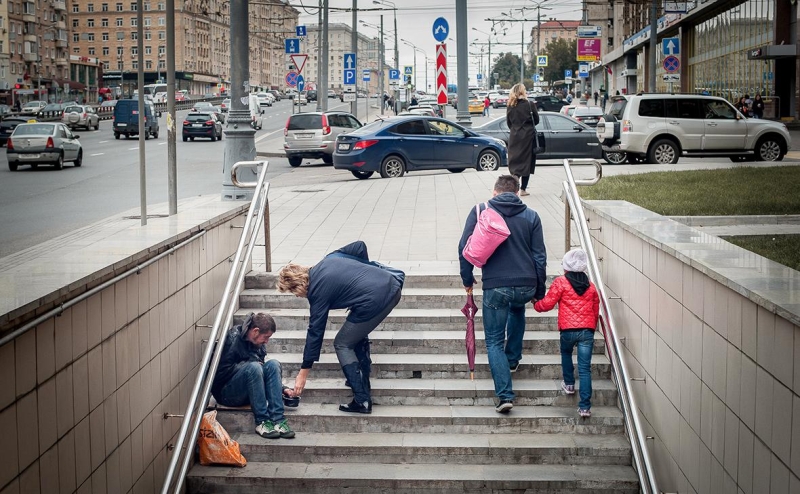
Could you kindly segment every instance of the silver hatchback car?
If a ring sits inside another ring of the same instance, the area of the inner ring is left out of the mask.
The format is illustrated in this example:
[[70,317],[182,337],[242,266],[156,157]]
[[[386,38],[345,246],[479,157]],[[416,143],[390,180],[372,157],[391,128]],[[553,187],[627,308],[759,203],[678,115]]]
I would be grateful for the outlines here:
[[84,105],[71,105],[65,107],[62,117],[62,123],[73,129],[80,127],[90,130],[93,128],[99,131],[99,117],[93,107]]
[[331,111],[329,112],[310,112],[293,114],[287,121],[284,131],[285,138],[284,147],[289,163],[293,167],[300,166],[304,158],[321,159],[327,164],[332,164],[334,149],[337,137],[341,134],[353,131],[363,126],[351,113]]

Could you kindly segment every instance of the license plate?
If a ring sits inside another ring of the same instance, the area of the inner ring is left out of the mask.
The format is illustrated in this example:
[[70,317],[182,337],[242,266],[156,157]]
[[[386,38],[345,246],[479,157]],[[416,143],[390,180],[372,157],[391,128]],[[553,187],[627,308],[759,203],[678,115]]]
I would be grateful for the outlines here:
[[23,154],[19,156],[24,159],[38,159],[40,158],[40,154]]
[[196,128],[202,127],[204,125],[200,124],[193,124],[192,126]]
[[339,143],[338,146],[338,150],[341,151],[346,151],[350,149],[350,144],[344,143]]
[[311,139],[313,136],[313,134],[298,134],[296,135],[298,139]]
[[120,127],[127,127],[127,124],[125,123],[118,123],[117,126]]

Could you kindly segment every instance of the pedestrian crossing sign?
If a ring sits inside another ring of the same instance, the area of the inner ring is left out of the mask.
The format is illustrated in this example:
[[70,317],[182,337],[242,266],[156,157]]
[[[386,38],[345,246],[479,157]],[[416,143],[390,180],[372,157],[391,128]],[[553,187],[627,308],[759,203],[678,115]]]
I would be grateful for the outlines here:
[[547,67],[548,65],[548,56],[544,55],[538,55],[537,58],[537,66],[542,67]]

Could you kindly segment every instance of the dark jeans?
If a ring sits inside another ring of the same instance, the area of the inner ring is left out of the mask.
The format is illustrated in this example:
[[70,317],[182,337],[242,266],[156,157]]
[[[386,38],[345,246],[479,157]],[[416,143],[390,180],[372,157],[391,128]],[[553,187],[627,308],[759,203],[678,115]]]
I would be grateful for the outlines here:
[[525,330],[525,304],[530,302],[536,291],[536,287],[501,287],[483,290],[483,316],[486,346],[490,369],[494,383],[496,396],[501,400],[513,400],[515,396],[512,389],[510,367],[515,365],[522,359],[522,343]]
[[277,423],[284,419],[284,406],[282,398],[282,376],[281,365],[277,360],[271,359],[263,363],[259,362],[242,362],[238,365],[234,375],[215,398],[222,405],[236,407],[250,404],[254,415],[256,426],[267,420]]
[[579,394],[580,396],[579,409],[591,409],[591,403],[592,386],[591,381],[591,360],[594,342],[594,332],[588,329],[577,329],[575,330],[564,330],[560,331],[560,344],[562,363],[562,371],[565,384],[570,385],[575,385],[574,366],[572,359],[573,350],[577,345],[577,351],[578,369],[580,380]]

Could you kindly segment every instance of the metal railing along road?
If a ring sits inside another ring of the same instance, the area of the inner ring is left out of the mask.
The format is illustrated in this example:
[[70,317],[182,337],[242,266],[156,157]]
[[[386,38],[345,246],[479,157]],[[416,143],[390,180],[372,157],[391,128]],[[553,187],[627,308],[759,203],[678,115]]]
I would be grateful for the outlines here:
[[[652,459],[646,443],[647,440],[638,413],[638,407],[631,385],[632,379],[629,374],[612,311],[599,268],[588,225],[577,189],[577,185],[593,185],[599,181],[602,176],[602,167],[597,160],[573,160],[565,159],[563,163],[567,179],[563,184],[565,196],[565,216],[566,250],[571,248],[570,236],[571,226],[570,220],[573,216],[581,246],[587,252],[589,275],[595,285],[600,297],[600,324],[603,332],[614,379],[619,395],[627,433],[632,447],[634,466],[638,476],[641,490],[644,494],[660,494],[653,469]],[[590,180],[574,180],[571,165],[593,165],[596,169],[596,176]]]
[[[254,193],[234,258],[233,263],[209,337],[187,407],[167,470],[161,493],[166,494],[170,492],[180,493],[194,452],[194,446],[203,414],[209,399],[211,387],[221,356],[224,345],[213,344],[222,339],[231,325],[239,296],[242,289],[247,266],[252,256],[258,234],[267,212],[269,183],[265,180],[268,163],[264,161],[236,162],[230,171],[233,185],[244,188],[254,188]],[[257,167],[261,167],[257,182],[239,182],[236,177],[237,170],[244,167]],[[268,251],[270,242],[268,232],[266,232],[265,244]]]

